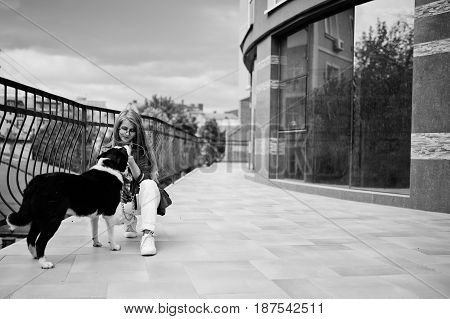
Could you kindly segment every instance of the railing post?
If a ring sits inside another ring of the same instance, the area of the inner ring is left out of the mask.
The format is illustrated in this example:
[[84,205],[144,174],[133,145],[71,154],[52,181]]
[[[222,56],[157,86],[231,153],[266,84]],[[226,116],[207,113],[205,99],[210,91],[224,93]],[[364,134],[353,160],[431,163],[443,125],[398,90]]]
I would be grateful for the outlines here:
[[86,171],[86,167],[87,153],[86,145],[87,123],[87,111],[86,107],[82,106],[82,117],[83,127],[82,131],[81,160],[81,164],[82,172]]

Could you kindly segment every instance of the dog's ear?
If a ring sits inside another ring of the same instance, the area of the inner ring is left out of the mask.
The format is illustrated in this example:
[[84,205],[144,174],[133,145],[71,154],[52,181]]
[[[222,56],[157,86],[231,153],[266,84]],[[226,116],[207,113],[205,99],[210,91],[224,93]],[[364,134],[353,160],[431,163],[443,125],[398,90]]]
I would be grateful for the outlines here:
[[128,153],[126,148],[124,146],[120,151],[121,153],[118,160],[118,170],[122,172],[123,172],[126,170],[128,163]]
[[99,160],[101,158],[105,158],[108,156],[106,154],[110,151],[108,150],[104,152],[99,155],[98,154],[97,160]]
[[103,166],[107,167],[111,167],[112,163],[112,160],[109,158],[105,158],[102,163],[103,165]]
[[115,147],[103,153],[98,156],[98,161],[99,165],[117,170],[121,172],[125,172],[128,162],[128,157],[126,149],[123,147]]

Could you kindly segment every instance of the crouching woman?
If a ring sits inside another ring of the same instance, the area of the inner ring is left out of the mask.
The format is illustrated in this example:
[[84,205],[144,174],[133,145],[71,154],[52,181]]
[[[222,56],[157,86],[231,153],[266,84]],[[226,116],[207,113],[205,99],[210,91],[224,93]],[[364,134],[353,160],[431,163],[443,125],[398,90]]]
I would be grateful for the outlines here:
[[138,236],[137,231],[137,219],[136,215],[141,215],[141,221],[142,237],[140,243],[140,251],[142,256],[148,256],[155,255],[157,251],[155,244],[156,218],[159,204],[160,204],[160,191],[158,187],[158,170],[156,158],[152,145],[150,145],[145,133],[141,116],[131,108],[127,108],[119,114],[114,124],[112,139],[108,147],[123,146],[127,148],[128,154],[128,168],[124,180],[124,185],[122,191],[122,199],[117,210],[116,214],[123,218],[125,230],[125,237],[130,238],[134,238]]

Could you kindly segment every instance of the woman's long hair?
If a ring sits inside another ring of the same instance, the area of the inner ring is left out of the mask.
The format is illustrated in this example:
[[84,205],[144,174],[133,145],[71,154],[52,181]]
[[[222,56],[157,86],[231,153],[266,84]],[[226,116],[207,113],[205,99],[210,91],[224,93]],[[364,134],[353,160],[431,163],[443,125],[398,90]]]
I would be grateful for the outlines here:
[[114,124],[112,137],[111,142],[107,144],[109,147],[120,146],[124,145],[120,138],[119,133],[120,128],[124,120],[128,120],[129,122],[133,124],[136,130],[136,135],[132,142],[132,149],[136,150],[137,156],[137,161],[139,161],[144,155],[150,163],[151,167],[151,176],[154,181],[158,181],[158,167],[156,158],[155,153],[153,147],[149,143],[145,133],[142,118],[136,111],[128,107],[119,114]]

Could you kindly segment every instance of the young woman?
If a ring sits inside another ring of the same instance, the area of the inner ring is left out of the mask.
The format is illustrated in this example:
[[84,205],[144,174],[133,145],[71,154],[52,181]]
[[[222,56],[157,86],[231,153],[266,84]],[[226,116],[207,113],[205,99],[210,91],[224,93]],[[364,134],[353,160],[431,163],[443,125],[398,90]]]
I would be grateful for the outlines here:
[[125,237],[129,238],[133,238],[137,237],[137,223],[136,212],[141,214],[142,228],[143,233],[140,244],[141,256],[156,255],[155,236],[157,210],[160,200],[160,193],[157,185],[158,179],[158,169],[156,159],[153,148],[148,142],[144,129],[141,116],[130,107],[121,112],[115,122],[113,131],[112,140],[108,147],[119,146],[126,146],[129,155],[127,175],[124,179],[124,186],[122,192],[122,200],[118,208],[118,214],[122,213],[124,217],[125,227]]

